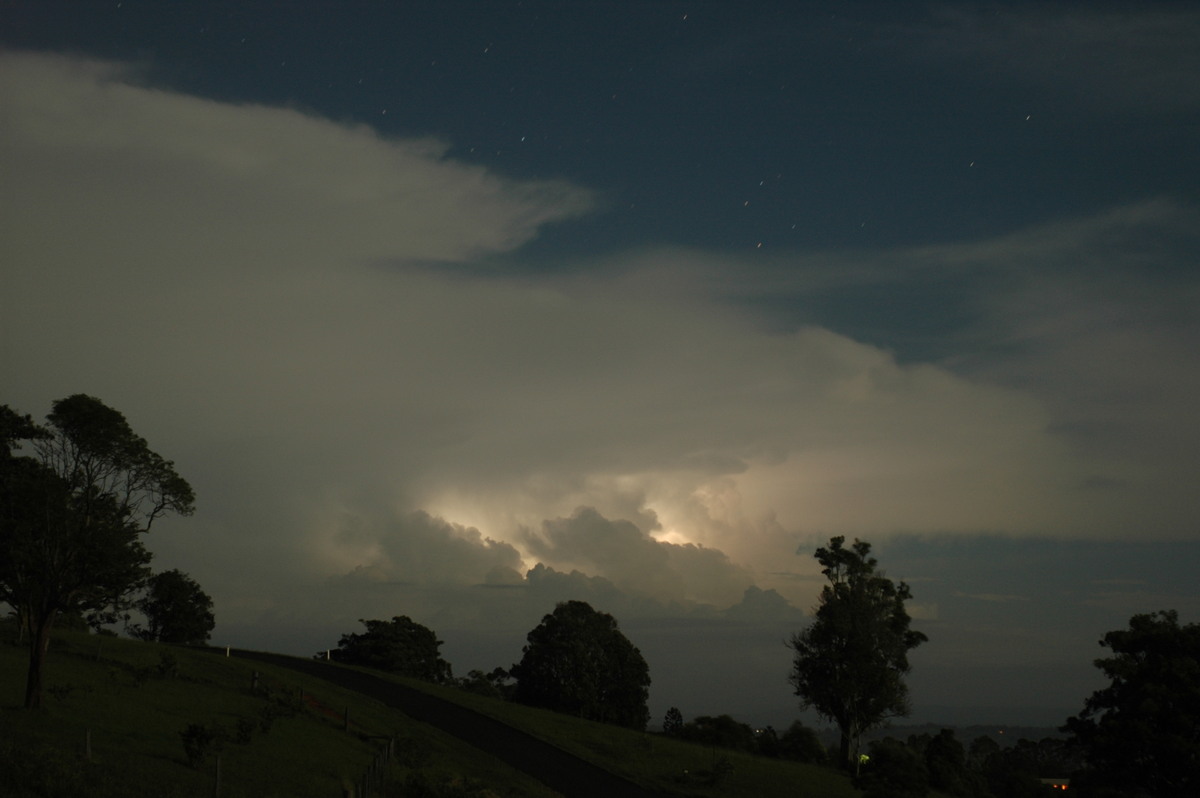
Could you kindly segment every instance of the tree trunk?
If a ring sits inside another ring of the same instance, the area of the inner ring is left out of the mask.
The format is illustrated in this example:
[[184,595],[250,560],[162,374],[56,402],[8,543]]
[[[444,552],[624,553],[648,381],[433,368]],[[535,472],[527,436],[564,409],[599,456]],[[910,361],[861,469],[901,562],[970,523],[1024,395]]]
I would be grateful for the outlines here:
[[41,707],[42,682],[43,667],[48,648],[51,629],[55,615],[52,611],[48,617],[35,619],[31,618],[30,656],[25,699],[25,709],[37,709]]
[[849,727],[843,725],[840,730],[839,758],[841,763],[841,767],[848,770],[852,770],[853,766],[851,755],[851,733]]
[[861,759],[860,752],[860,743],[862,730],[858,722],[851,722],[844,725],[839,725],[840,738],[839,745],[839,755],[842,767],[856,776],[860,774]]

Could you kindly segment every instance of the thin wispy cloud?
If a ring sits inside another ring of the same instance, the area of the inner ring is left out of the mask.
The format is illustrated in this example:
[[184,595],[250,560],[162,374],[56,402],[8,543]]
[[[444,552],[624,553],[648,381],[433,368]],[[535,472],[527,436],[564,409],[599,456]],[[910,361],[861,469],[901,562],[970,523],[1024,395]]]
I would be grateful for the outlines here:
[[1153,3],[1123,8],[1056,4],[990,4],[945,4],[935,7],[931,18],[923,23],[904,27],[904,39],[916,45],[914,52],[953,58],[961,64],[1006,73],[1054,94],[1070,94],[1105,112],[1148,111],[1163,113],[1200,110],[1200,90],[1193,79],[1200,71],[1200,57],[1188,43],[1200,34],[1200,13],[1179,4]]

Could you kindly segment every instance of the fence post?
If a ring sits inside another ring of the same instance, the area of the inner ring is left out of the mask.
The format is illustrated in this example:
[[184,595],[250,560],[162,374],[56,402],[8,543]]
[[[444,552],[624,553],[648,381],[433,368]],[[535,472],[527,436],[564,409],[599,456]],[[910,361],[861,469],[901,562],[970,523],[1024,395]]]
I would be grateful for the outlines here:
[[85,761],[90,762],[92,761],[91,730],[89,727],[85,733]]
[[216,762],[214,783],[213,792],[213,798],[219,798],[221,783],[221,757],[218,753],[216,757]]

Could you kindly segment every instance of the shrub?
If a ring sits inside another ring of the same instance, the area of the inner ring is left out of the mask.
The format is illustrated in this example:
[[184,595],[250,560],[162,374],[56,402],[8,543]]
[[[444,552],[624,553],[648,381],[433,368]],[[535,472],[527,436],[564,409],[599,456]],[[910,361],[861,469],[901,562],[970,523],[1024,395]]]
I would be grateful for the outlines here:
[[222,750],[225,736],[224,730],[219,727],[210,727],[203,724],[194,723],[188,725],[180,734],[182,742],[189,765],[194,768],[199,769],[207,760],[210,754],[217,753]]
[[163,678],[174,678],[178,676],[178,662],[175,656],[170,652],[161,652],[159,664],[156,669],[157,675]]

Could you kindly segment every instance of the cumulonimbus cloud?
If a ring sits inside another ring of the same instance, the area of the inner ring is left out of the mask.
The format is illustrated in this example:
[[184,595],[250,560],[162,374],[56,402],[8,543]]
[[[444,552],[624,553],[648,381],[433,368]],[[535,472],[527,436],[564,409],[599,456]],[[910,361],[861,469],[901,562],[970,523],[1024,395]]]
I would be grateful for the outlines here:
[[[387,139],[371,131],[285,109],[219,103],[140,83],[125,68],[48,56],[7,54],[0,72],[0,154],[6,184],[0,197],[3,351],[15,408],[40,415],[52,400],[83,389],[113,404],[192,481],[200,497],[198,515],[155,534],[158,551],[188,561],[214,592],[243,593],[246,613],[264,602],[269,580],[323,580],[360,569],[352,587],[368,591],[392,581],[488,590],[603,579],[621,594],[735,604],[752,583],[801,607],[811,604],[813,585],[790,577],[815,571],[795,547],[836,534],[882,537],[898,531],[1093,536],[1123,533],[1144,496],[1159,496],[1159,529],[1187,504],[1177,487],[1100,497],[1086,485],[1151,483],[1159,475],[1145,450],[1093,457],[1061,429],[1070,388],[1052,379],[1056,366],[1096,355],[1084,336],[1050,334],[1014,361],[990,352],[983,363],[914,362],[814,322],[782,330],[763,322],[740,282],[753,283],[735,257],[681,250],[604,254],[585,266],[569,263],[543,277],[410,267],[418,261],[462,261],[513,250],[547,224],[587,212],[591,193],[559,182],[517,182],[447,158],[439,143]],[[995,268],[1030,241],[1071,239],[1084,248],[1102,229],[1084,226],[1030,232],[976,246],[838,256],[860,282],[919,256],[940,269]],[[974,304],[980,331],[995,331],[1045,283]],[[1101,330],[1091,295],[1077,293],[1082,329]],[[247,582],[252,565],[270,557],[280,575]],[[1028,336],[1049,313],[1022,316],[1009,330]],[[809,252],[794,259],[800,277],[823,257]],[[696,264],[720,291],[696,290]],[[1036,366],[1037,386],[1020,383],[1024,367]],[[787,270],[783,263],[768,277],[780,288]],[[1176,390],[1162,407],[1181,414]],[[828,287],[836,269],[816,275]]]
[[729,607],[754,580],[749,573],[732,563],[723,552],[689,543],[681,544],[656,540],[629,520],[608,520],[593,508],[580,507],[569,517],[544,520],[538,531],[530,530],[523,538],[532,556],[545,563],[577,566],[590,573],[605,577],[625,591],[666,601],[710,603]]

